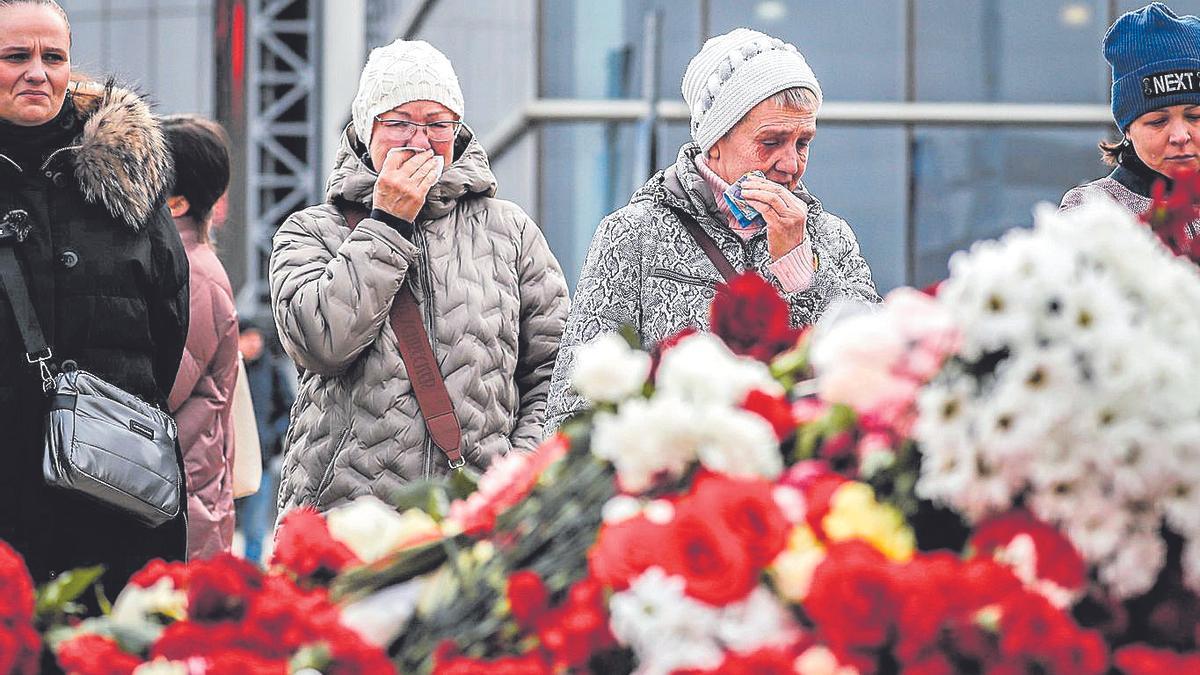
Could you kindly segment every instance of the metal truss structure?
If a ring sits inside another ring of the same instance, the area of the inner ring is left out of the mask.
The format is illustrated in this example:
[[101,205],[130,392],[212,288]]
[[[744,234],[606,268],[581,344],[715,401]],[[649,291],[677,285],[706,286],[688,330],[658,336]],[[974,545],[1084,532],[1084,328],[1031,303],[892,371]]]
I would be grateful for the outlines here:
[[319,173],[320,161],[320,96],[319,77],[321,0],[249,0],[246,42],[246,214],[246,281],[238,297],[240,309],[251,314],[269,313],[269,290],[267,278],[272,235],[288,214],[321,200]]

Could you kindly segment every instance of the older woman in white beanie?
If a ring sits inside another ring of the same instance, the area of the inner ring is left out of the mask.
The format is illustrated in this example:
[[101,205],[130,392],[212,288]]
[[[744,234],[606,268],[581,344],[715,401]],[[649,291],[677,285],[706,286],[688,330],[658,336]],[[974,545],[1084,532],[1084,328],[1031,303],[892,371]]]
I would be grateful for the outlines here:
[[494,198],[497,185],[482,147],[463,123],[464,102],[454,70],[444,55],[423,41],[398,41],[371,52],[352,106],[353,123],[346,129],[324,203],[294,213],[276,233],[269,272],[272,300],[281,343],[303,372],[287,435],[279,498],[281,509],[308,504],[324,510],[364,494],[386,499],[408,481],[470,466],[484,470],[492,460],[513,451],[532,451],[541,439],[547,391],[568,306],[566,281],[539,228],[516,204]]
[[[823,93],[814,73],[794,46],[759,32],[741,28],[708,40],[686,68],[681,90],[691,112],[691,142],[681,147],[675,164],[651,177],[626,206],[605,218],[596,230],[577,287],[551,386],[547,433],[587,404],[568,384],[576,349],[599,335],[631,325],[645,344],[653,344],[687,327],[707,329],[709,303],[723,277],[737,271],[755,270],[778,289],[790,306],[793,325],[813,324],[834,299],[844,298],[873,303],[879,300],[868,266],[846,221],[832,214],[802,185]],[[724,195],[735,182],[744,202],[734,212]]]

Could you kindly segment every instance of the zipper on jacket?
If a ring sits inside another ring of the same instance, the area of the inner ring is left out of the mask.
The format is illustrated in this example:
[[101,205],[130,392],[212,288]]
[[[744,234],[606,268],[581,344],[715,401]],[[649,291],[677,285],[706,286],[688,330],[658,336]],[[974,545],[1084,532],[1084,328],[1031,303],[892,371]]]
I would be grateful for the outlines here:
[[[429,253],[428,244],[422,227],[416,225],[413,230],[419,247],[422,252],[419,265],[421,284],[421,304],[424,309],[423,315],[426,330],[435,359],[435,366],[437,361],[434,320],[432,280],[429,268]],[[434,452],[432,437],[426,428],[426,436],[423,443],[424,460],[423,465],[423,477],[428,478],[432,476]]]
[[715,280],[707,279],[684,274],[664,268],[655,268],[651,273],[651,277],[663,278],[685,284],[713,288],[719,283]]

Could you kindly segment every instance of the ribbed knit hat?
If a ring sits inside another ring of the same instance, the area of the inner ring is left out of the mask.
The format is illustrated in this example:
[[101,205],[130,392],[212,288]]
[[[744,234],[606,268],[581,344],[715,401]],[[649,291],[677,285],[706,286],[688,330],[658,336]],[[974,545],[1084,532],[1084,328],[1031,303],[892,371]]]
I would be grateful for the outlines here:
[[359,88],[352,105],[352,119],[357,136],[369,147],[374,117],[405,103],[420,100],[427,100],[442,104],[462,118],[464,113],[464,102],[458,79],[450,62],[446,56],[425,41],[396,40],[390,44],[373,49],[361,74]]
[[691,136],[706,152],[756,105],[782,91],[795,87],[807,88],[815,94],[819,107],[823,94],[815,75],[795,46],[760,32],[744,28],[737,28],[730,32],[707,40],[700,51],[689,63],[682,81],[682,93],[691,113]]
[[1193,16],[1179,17],[1163,4],[1156,2],[1123,15],[1111,26],[1104,39],[1104,55],[1112,69],[1112,113],[1117,126],[1122,130],[1144,113],[1167,106],[1183,104],[1200,104],[1200,20]]

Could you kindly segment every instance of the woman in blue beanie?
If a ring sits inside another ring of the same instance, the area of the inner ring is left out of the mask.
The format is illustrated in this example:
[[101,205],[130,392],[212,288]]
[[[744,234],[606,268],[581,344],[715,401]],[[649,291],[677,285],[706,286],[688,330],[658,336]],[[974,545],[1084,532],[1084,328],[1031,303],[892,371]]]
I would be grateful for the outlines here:
[[1063,198],[1060,209],[1070,209],[1100,195],[1114,199],[1138,215],[1149,208],[1152,185],[1159,180],[1167,180],[1185,170],[1200,170],[1200,19],[1194,16],[1179,17],[1163,4],[1157,2],[1119,17],[1104,38],[1104,55],[1112,69],[1112,109],[1114,120],[1124,136],[1120,142],[1102,142],[1100,146],[1105,162],[1116,166],[1108,177],[1071,189]]

